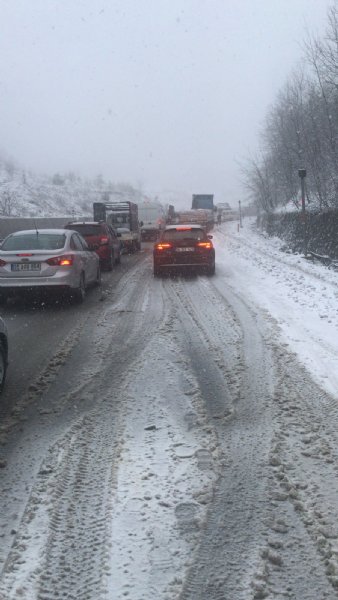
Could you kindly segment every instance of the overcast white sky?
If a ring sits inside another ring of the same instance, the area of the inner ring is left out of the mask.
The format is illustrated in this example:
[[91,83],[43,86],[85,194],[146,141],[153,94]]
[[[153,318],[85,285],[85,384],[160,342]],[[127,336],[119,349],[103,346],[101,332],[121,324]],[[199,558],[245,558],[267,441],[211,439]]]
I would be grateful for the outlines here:
[[320,35],[324,34],[327,9],[334,0],[95,0],[0,0],[0,149],[19,161],[23,167],[50,173],[73,170],[82,175],[94,176],[101,172],[108,179],[142,184],[145,190],[183,190],[188,193],[215,192],[217,201],[228,201],[235,206],[243,194],[237,162],[257,149],[259,132],[268,107],[290,72],[299,62],[306,28]]

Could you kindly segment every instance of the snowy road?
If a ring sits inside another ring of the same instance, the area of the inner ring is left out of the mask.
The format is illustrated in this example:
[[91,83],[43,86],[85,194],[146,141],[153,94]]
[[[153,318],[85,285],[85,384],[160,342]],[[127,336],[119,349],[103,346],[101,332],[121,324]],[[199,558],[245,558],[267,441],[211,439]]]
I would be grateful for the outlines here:
[[101,303],[93,301],[74,321],[75,332],[67,351],[67,360],[61,360],[63,342],[56,337],[48,364],[58,364],[54,376],[41,382],[19,406],[19,411],[6,412],[2,425],[0,533],[1,541],[0,600],[68,600],[244,600],[264,598],[313,600],[338,598],[338,498],[337,274],[280,252],[278,242],[257,236],[246,224],[239,233],[234,224],[225,224],[214,232],[218,270],[214,279],[201,276],[153,279],[149,251],[128,267]]

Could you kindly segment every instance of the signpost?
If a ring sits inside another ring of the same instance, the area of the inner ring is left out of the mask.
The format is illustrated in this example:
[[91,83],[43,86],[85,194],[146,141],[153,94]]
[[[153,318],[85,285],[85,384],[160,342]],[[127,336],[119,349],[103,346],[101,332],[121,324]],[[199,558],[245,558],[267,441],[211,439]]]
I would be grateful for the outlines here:
[[298,169],[298,174],[300,178],[301,182],[301,206],[302,208],[301,217],[303,228],[303,249],[305,257],[307,256],[307,223],[305,207],[305,184],[306,170],[307,169],[303,168]]

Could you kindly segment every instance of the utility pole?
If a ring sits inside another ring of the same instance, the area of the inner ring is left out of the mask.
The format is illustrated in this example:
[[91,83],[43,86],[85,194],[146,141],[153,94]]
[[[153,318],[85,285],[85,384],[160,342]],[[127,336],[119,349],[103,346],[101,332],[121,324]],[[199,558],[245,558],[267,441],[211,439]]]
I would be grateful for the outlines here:
[[301,206],[302,208],[301,217],[303,229],[303,246],[304,256],[307,257],[307,217],[305,209],[305,184],[306,170],[307,169],[303,168],[298,169],[298,174],[300,178],[301,182]]
[[239,199],[239,227],[242,228],[242,217],[241,206],[241,202]]

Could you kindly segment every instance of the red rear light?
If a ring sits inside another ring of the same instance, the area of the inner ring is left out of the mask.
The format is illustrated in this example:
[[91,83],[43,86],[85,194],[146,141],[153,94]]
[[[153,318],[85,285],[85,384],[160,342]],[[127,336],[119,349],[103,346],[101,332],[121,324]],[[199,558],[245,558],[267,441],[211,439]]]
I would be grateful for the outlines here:
[[71,257],[64,257],[63,259],[62,257],[59,263],[60,266],[71,266],[73,263],[73,258]]
[[192,229],[191,227],[187,227],[181,226],[183,227],[176,227],[176,230],[179,231],[191,231]]
[[2,267],[6,265],[7,264],[5,260],[4,262],[1,258],[0,260],[0,266]]
[[202,248],[211,249],[213,247],[211,242],[199,242],[198,241],[197,246]]
[[106,236],[101,236],[100,239],[100,244],[103,245],[108,244],[109,240],[110,239]]
[[156,250],[163,250],[168,249],[172,247],[172,244],[168,243],[159,243],[155,245]]
[[21,254],[16,254],[16,256],[23,257],[29,257],[34,255],[31,253],[19,253]]
[[73,265],[73,256],[69,255],[61,255],[63,256],[54,257],[46,260],[46,263],[52,266],[69,266]]

